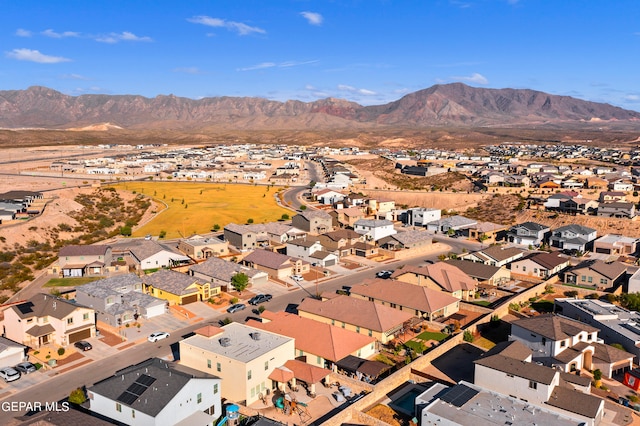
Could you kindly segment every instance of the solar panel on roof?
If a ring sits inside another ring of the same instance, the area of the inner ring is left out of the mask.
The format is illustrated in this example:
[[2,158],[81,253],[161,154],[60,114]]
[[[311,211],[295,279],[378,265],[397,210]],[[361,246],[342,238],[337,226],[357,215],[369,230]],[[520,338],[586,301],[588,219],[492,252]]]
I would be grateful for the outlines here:
[[138,396],[140,396],[148,387],[141,384],[137,382],[134,383],[128,387],[126,391]]
[[136,381],[136,382],[148,387],[149,386],[156,381],[156,378],[150,376],[145,374],[142,374]]
[[124,391],[116,400],[124,403],[128,405],[130,405],[138,399],[138,396],[131,393],[127,391]]
[[472,398],[480,392],[464,385],[456,385],[449,391],[440,398],[443,401],[451,404],[457,407],[462,407],[466,403]]

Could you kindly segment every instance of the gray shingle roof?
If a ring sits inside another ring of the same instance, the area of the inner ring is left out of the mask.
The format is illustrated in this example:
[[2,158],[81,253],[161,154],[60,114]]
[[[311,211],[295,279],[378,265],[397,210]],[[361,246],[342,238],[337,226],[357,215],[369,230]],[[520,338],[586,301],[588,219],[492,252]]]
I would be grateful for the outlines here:
[[14,310],[20,318],[27,318],[49,316],[60,319],[64,318],[78,308],[85,308],[83,306],[72,303],[64,299],[58,298],[51,295],[41,293],[31,297],[28,301],[9,307]]
[[259,249],[254,251],[250,254],[244,258],[244,261],[269,268],[270,269],[280,269],[284,265],[288,266],[290,261],[290,257],[276,252],[273,252],[266,250]]
[[261,272],[242,266],[238,264],[214,257],[211,257],[204,262],[190,267],[188,270],[202,274],[209,277],[223,281],[230,281],[233,276],[241,272],[246,274],[247,276],[252,277]]
[[[88,391],[105,397],[153,417],[157,416],[189,381],[195,378],[217,380],[214,376],[156,358],[152,358],[137,364],[118,371],[115,375],[99,382],[90,387]],[[136,399],[130,403],[126,403],[117,400],[124,392],[144,374],[156,380]]]
[[162,270],[150,275],[145,276],[143,280],[146,285],[150,285],[157,288],[175,295],[180,295],[189,294],[194,292],[197,290],[187,290],[187,288],[196,282],[202,284],[202,281],[198,279],[182,273],[170,270]]
[[557,371],[552,368],[511,358],[500,354],[490,356],[481,358],[475,361],[475,364],[480,365],[499,371],[519,377],[548,385],[552,383]]
[[106,245],[70,245],[61,248],[59,252],[59,256],[83,256],[81,255],[89,256],[104,255],[110,246]]

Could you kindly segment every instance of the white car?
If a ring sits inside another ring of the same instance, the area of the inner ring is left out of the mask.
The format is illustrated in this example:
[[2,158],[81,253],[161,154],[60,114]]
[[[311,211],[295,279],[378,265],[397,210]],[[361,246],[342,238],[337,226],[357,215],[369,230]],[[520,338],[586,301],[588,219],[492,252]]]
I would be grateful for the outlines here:
[[295,281],[300,282],[298,281],[302,281],[305,279],[300,275],[292,275],[291,278]]
[[21,377],[21,373],[15,369],[11,367],[5,367],[1,369],[0,370],[0,378],[4,379],[6,383],[7,382],[11,382],[17,380]]
[[150,335],[149,334],[148,341],[151,342],[156,342],[159,340],[165,339],[169,337],[170,335],[169,333],[165,332],[155,332]]

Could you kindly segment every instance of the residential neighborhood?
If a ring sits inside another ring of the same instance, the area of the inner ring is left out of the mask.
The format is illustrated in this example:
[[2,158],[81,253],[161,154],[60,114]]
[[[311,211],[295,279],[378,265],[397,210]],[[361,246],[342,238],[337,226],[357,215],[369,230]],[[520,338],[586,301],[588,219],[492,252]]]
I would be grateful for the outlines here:
[[[179,148],[140,146],[139,153],[111,157],[117,146],[103,146],[104,157],[53,162],[50,170],[82,175],[99,174],[140,178],[264,185],[285,184],[296,201],[271,193],[290,213],[270,222],[222,223],[207,233],[180,233],[180,238],[115,236],[93,244],[73,243],[58,248],[54,262],[41,271],[42,284],[27,297],[16,297],[0,306],[0,370],[29,363],[35,370],[0,382],[0,400],[16,401],[40,390],[62,392],[79,424],[168,424],[234,425],[239,415],[244,424],[377,424],[387,421],[380,411],[393,413],[399,424],[492,424],[627,425],[636,420],[640,397],[630,381],[639,380],[640,320],[633,297],[640,291],[638,239],[614,228],[570,222],[578,217],[633,221],[637,199],[634,163],[640,156],[634,149],[623,158],[614,151],[573,145],[543,149],[532,144],[489,146],[485,156],[431,149],[417,152],[249,145]],[[359,185],[368,178],[345,159],[368,155],[393,161],[398,175],[429,177],[451,172],[463,173],[485,191],[538,188],[538,201],[527,199],[533,220],[500,223],[473,218],[464,211],[405,204],[393,199],[395,192],[368,195]],[[0,196],[0,207],[10,222],[38,217],[41,194],[17,191]],[[578,156],[610,165],[589,167],[554,161]],[[569,224],[550,225],[545,215],[566,218]],[[75,383],[67,389],[56,383],[64,377]],[[15,421],[29,421],[21,411]]]

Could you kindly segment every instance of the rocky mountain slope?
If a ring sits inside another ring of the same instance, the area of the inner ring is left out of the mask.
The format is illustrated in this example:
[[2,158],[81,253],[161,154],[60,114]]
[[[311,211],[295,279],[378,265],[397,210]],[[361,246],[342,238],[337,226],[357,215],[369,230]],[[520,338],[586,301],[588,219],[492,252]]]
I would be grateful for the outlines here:
[[150,98],[134,95],[85,95],[74,97],[43,87],[31,87],[25,90],[0,91],[0,128],[26,128],[76,129],[103,123],[110,123],[105,129],[120,127],[134,129],[200,129],[211,127],[246,130],[345,129],[396,127],[418,128],[440,126],[472,127],[493,126],[568,125],[587,122],[626,123],[640,123],[640,113],[601,103],[592,102],[525,89],[490,89],[470,87],[461,83],[434,86],[409,94],[396,101],[384,105],[366,106],[340,99],[330,98],[307,103],[298,101],[277,102],[261,98],[237,97],[216,97],[196,100],[167,95]]

